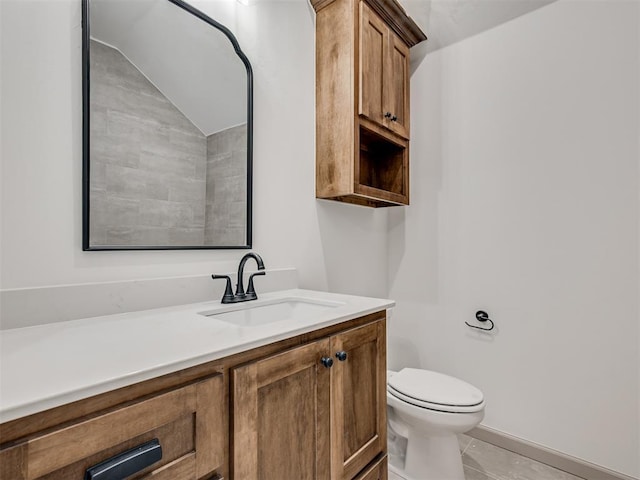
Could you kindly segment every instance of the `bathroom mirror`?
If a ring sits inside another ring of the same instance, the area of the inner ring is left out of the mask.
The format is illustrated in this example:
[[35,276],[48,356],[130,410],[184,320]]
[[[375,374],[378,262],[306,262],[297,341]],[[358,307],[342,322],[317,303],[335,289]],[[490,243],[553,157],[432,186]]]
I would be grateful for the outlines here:
[[225,26],[182,0],[82,0],[83,16],[83,250],[194,249],[251,248],[252,126],[252,68],[232,32]]

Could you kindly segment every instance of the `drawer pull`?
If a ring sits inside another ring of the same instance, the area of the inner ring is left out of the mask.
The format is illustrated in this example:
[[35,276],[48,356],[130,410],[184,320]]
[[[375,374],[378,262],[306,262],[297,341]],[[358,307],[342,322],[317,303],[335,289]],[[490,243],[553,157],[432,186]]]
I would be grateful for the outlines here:
[[84,480],[120,480],[144,469],[158,461],[162,458],[162,449],[158,439],[154,439],[150,441],[115,456],[87,469]]

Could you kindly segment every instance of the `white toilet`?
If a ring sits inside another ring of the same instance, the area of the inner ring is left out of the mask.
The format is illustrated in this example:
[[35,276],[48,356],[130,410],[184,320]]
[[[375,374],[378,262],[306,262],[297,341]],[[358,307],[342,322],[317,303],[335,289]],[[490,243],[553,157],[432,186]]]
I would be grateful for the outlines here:
[[485,403],[482,391],[459,379],[439,373],[420,369],[406,368],[398,372],[387,371],[387,404],[389,439],[389,470],[407,480],[464,480],[464,475],[458,441],[456,434],[469,431],[483,420]]

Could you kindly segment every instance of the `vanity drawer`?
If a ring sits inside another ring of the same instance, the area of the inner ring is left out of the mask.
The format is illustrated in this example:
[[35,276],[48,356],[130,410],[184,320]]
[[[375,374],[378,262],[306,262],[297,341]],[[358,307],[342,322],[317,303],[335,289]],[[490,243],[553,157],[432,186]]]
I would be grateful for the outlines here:
[[88,468],[154,439],[158,439],[162,449],[162,459],[127,478],[138,479],[144,478],[180,480],[196,479],[223,468],[226,442],[227,416],[223,378],[219,375],[214,377],[124,406],[98,416],[60,428],[32,438],[0,453],[1,477],[8,480],[62,479],[67,480],[82,480]]
[[387,480],[388,476],[387,461],[387,456],[385,455],[380,459],[373,462],[374,463],[363,470],[354,480]]

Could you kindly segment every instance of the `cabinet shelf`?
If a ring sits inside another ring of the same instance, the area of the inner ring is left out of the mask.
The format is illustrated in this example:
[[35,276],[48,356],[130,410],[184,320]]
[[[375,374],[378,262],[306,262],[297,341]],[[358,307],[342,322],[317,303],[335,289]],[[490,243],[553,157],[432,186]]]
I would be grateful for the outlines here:
[[407,173],[408,153],[405,145],[398,145],[379,135],[360,126],[360,146],[358,172],[358,180],[360,185],[397,195],[404,198],[408,197],[408,182]]

